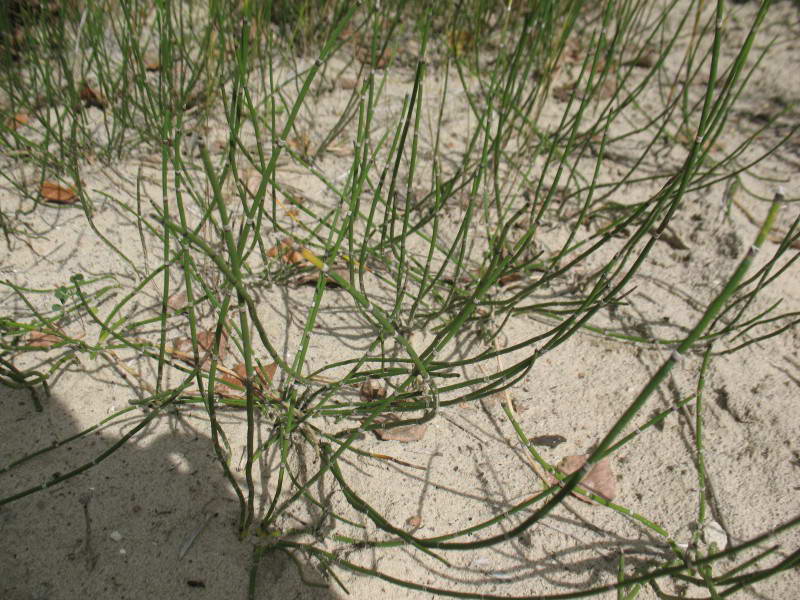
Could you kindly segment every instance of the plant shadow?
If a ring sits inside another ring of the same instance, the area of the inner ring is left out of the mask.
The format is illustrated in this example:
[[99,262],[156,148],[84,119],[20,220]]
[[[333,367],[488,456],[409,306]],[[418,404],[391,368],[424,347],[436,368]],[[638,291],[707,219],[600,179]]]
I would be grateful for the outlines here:
[[[0,506],[0,597],[9,600],[56,598],[248,598],[248,582],[253,545],[239,540],[237,532],[239,505],[216,459],[205,421],[199,415],[174,413],[154,420],[104,460],[74,477]],[[96,405],[117,400],[72,385],[62,397],[55,394],[42,400],[43,410],[36,412],[28,391],[0,386],[0,404],[5,410],[0,426],[0,501],[92,462],[134,427],[143,417],[138,409],[82,437],[7,469],[13,462],[41,448],[48,448],[102,420]],[[306,586],[303,580],[324,581],[310,566],[299,567],[281,553],[267,553],[259,564],[255,598],[280,597],[313,600],[332,600],[339,597],[333,590]],[[110,414],[116,409],[109,406],[99,409]]]

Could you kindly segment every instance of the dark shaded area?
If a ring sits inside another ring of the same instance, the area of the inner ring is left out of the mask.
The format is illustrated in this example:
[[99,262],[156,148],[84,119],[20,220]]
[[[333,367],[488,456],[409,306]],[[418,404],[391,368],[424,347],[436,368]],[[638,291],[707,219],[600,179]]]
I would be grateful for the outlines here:
[[[79,598],[148,599],[247,598],[252,542],[239,540],[237,533],[239,506],[216,461],[210,440],[205,434],[207,423],[198,415],[166,413],[157,425],[153,422],[108,458],[79,475],[0,507],[0,597],[4,600]],[[95,459],[141,420],[141,410],[132,412],[104,428],[5,471],[8,464],[32,452],[74,435],[80,428],[72,415],[82,402],[101,406],[101,413],[125,407],[126,399],[113,397],[89,377],[85,390],[69,399],[40,394],[42,411],[36,411],[28,390],[0,386],[0,406],[4,407],[0,430],[0,501]],[[266,554],[258,569],[257,597],[283,597],[313,600],[332,600],[338,596],[328,590],[306,587],[297,568],[284,554]],[[306,565],[303,577],[320,582],[320,575]]]

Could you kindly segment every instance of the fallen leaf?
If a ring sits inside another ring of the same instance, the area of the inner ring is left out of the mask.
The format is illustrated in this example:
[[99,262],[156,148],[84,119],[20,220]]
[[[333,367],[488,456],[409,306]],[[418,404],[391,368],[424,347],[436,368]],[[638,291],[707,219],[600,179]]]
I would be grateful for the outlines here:
[[49,349],[56,344],[62,341],[62,338],[58,335],[46,333],[39,331],[31,331],[28,337],[27,345],[38,348]]
[[[581,481],[580,486],[608,500],[612,500],[617,496],[616,479],[611,469],[608,456],[595,464]],[[572,455],[564,458],[557,467],[564,475],[569,475],[579,470],[586,462],[588,455]],[[596,503],[585,496],[573,493],[578,499],[591,504]],[[548,473],[547,477],[551,485],[561,482]]]
[[108,100],[99,92],[87,84],[84,83],[79,92],[80,99],[84,102],[85,106],[98,108],[104,111],[108,106]]
[[273,362],[266,365],[261,368],[256,370],[257,374],[261,380],[264,386],[269,386],[274,378],[275,374],[277,370],[277,364]]
[[368,402],[372,400],[378,400],[386,398],[387,391],[385,387],[381,387],[376,381],[371,378],[367,378],[362,384],[360,388],[360,399],[365,402]]
[[[414,424],[412,425],[406,425],[385,429],[374,429],[373,431],[377,438],[383,441],[392,441],[409,442],[421,440],[424,436],[427,429],[427,424]],[[387,415],[376,418],[374,422],[378,424],[388,424],[396,422],[400,420],[396,415],[392,414]]]
[[[198,333],[197,338],[199,348],[206,352],[210,352],[214,348],[215,330],[206,330]],[[227,335],[223,328],[221,333],[219,345],[218,360],[222,363],[227,355]]]
[[[217,379],[215,386],[215,392],[224,397],[242,397],[243,391],[239,387],[244,387],[241,379],[237,376],[224,372],[218,372]],[[240,386],[238,387],[231,387],[232,386]]]
[[240,383],[246,381],[246,367],[245,363],[240,363],[234,366],[233,370],[238,378]]
[[[255,373],[258,377],[262,385],[267,386],[271,383],[277,369],[276,363],[271,363],[260,368],[255,366]],[[243,363],[238,363],[233,369],[239,379],[239,384],[240,384],[246,381],[246,365]]]
[[[221,368],[218,373],[218,379],[220,383],[216,387],[216,392],[227,397],[242,397],[246,381],[246,364],[240,363],[231,369]],[[276,372],[277,368],[276,363],[271,363],[260,368],[256,367],[255,372],[259,379],[259,383],[256,387],[263,389],[269,386]]]
[[73,189],[69,187],[62,186],[54,182],[48,181],[44,181],[41,187],[40,194],[45,200],[47,202],[55,204],[68,205],[74,204],[78,199],[77,195]]
[[6,123],[6,127],[12,130],[16,130],[18,127],[23,126],[28,124],[30,119],[27,113],[21,112],[7,118]]
[[167,302],[167,306],[176,312],[179,312],[188,306],[188,299],[185,291],[174,294],[168,298]]
[[276,245],[270,248],[267,252],[267,256],[271,258],[275,258],[279,257],[283,258],[289,252],[291,248],[291,242],[288,238],[284,238]]
[[[214,344],[215,330],[200,331],[197,335],[198,350],[202,361],[201,368],[208,369],[211,363],[211,358],[210,354]],[[181,338],[175,340],[173,343],[174,348],[182,355],[179,357],[191,364],[193,359],[185,352],[192,348],[192,342],[191,338]],[[219,350],[218,360],[221,364],[227,355],[227,335],[223,329],[221,336]]]
[[309,266],[310,264],[305,258],[300,250],[295,249],[283,255],[284,261],[295,265],[302,266]]

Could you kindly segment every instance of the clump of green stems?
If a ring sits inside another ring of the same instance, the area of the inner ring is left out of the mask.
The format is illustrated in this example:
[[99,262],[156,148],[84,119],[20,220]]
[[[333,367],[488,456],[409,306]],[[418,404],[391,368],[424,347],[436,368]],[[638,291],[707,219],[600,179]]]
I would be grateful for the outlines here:
[[[5,181],[35,208],[37,184],[57,173],[75,188],[88,225],[131,269],[125,276],[73,277],[56,289],[34,289],[0,281],[28,312],[0,316],[0,384],[30,389],[36,411],[50,379],[77,355],[129,351],[155,366],[150,396],[87,430],[0,467],[0,476],[121,416],[141,415],[138,424],[91,462],[1,499],[0,506],[64,482],[107,458],[168,408],[203,408],[218,461],[239,501],[239,534],[253,543],[250,595],[261,559],[273,551],[314,557],[334,582],[337,568],[374,576],[406,588],[465,598],[503,597],[425,586],[360,565],[327,550],[304,530],[285,530],[282,520],[296,503],[326,504],[313,493],[322,477],[334,481],[352,507],[386,534],[379,538],[324,534],[350,547],[413,547],[447,562],[445,555],[501,545],[535,527],[574,491],[585,494],[663,538],[673,557],[627,575],[622,557],[617,583],[557,596],[563,598],[615,593],[626,600],[667,577],[690,581],[718,599],[797,565],[798,553],[765,566],[769,551],[720,575],[714,563],[769,540],[800,523],[796,517],[756,538],[704,556],[681,549],[660,524],[580,488],[581,471],[475,526],[428,539],[409,533],[367,504],[339,466],[344,457],[359,455],[357,439],[389,411],[404,415],[394,426],[428,423],[451,406],[494,395],[519,383],[542,356],[577,335],[599,335],[622,344],[662,345],[674,350],[592,451],[587,468],[670,416],[670,409],[625,435],[678,360],[695,352],[705,355],[696,393],[674,407],[695,401],[699,523],[706,521],[702,451],[702,380],[715,356],[783,332],[797,321],[796,314],[748,313],[754,297],[786,269],[791,244],[799,235],[796,221],[762,268],[746,277],[785,199],[777,193],[761,231],[720,292],[703,307],[688,335],[663,340],[592,324],[609,307],[622,306],[639,270],[690,194],[727,181],[754,165],[742,158],[761,129],[728,153],[712,150],[725,133],[728,115],[762,56],[753,56],[754,39],[770,5],[764,1],[734,59],[722,60],[725,2],[703,23],[700,3],[669,30],[676,3],[616,2],[531,2],[524,11],[499,2],[469,0],[460,3],[366,2],[240,2],[236,8],[214,0],[202,11],[175,2],[87,2],[69,3],[55,19],[29,14],[24,44],[0,76],[5,105],[0,137],[7,160],[22,163],[33,178],[4,171]],[[87,156],[112,168],[119,160],[154,150],[159,154],[161,201],[146,200],[139,171],[135,205],[120,203],[151,248],[149,265],[125,253],[97,228],[82,176]],[[320,273],[302,319],[300,342],[287,356],[269,338],[256,302],[262,288],[284,285],[289,268],[269,254],[281,236],[302,250],[306,273]],[[370,342],[358,355],[311,369],[310,348],[320,314],[332,292]],[[216,324],[209,368],[182,367],[180,383],[169,383],[168,331],[179,318],[188,322],[195,366],[201,364],[199,304],[210,305]],[[308,149],[291,144],[313,120],[312,106],[338,76],[354,65],[360,73],[352,96],[335,123]],[[441,129],[451,91],[445,84],[432,101],[428,72],[456,73],[467,96],[471,123],[457,157],[445,150]],[[317,181],[335,201],[327,205],[298,203],[288,225],[281,171],[291,165]],[[236,346],[247,372],[240,399],[218,396],[219,353],[223,335]],[[216,415],[222,407],[242,410],[247,424],[244,485],[231,473],[229,436]],[[38,368],[18,369],[12,359],[33,350],[24,340],[34,330],[61,336],[59,359]],[[581,54],[557,123],[545,117],[567,49],[578,41]],[[389,75],[402,66],[414,72],[391,128],[379,119]],[[677,138],[690,131],[684,159],[672,169],[642,173],[659,140]],[[185,132],[222,114],[227,137],[221,152],[200,144],[187,150]],[[505,348],[496,342],[507,323],[524,316],[546,324],[545,332]],[[261,456],[280,456],[264,513],[258,514],[254,472]],[[543,294],[612,247],[614,252],[568,297]],[[628,139],[649,140],[616,179],[606,175],[609,154]],[[319,164],[340,137],[353,153],[345,176],[335,181]],[[32,233],[19,224],[34,209],[0,212],[8,250]],[[125,311],[158,282],[162,295],[156,315],[135,321]],[[80,90],[88,84],[107,100],[99,129],[87,119]],[[390,383],[386,398],[351,400],[341,394],[369,379]],[[665,63],[685,30],[693,32],[679,75],[668,78]],[[537,246],[546,222],[566,223],[570,235],[556,249]],[[290,465],[298,444],[311,446],[321,461],[304,476]],[[69,338],[59,326],[81,317],[98,328],[97,340]],[[650,184],[658,189],[644,201],[623,205],[613,200],[625,186]],[[510,405],[504,413],[534,461],[547,471],[558,472],[534,450]],[[254,384],[267,354],[280,373],[267,395]],[[451,347],[474,329],[481,332],[473,351],[455,361]],[[188,307],[177,316],[168,307],[179,273]],[[357,417],[361,424],[342,437],[325,424]],[[37,117],[36,127],[11,127],[6,117],[23,112]],[[663,107],[656,114],[642,106],[642,94],[657,89]],[[31,296],[57,295],[53,310],[38,310]],[[460,226],[448,231],[444,214],[461,205]],[[498,535],[491,528],[524,513],[526,517]],[[268,422],[268,441],[256,444],[257,425]],[[247,186],[248,168],[261,176],[256,190]],[[709,82],[701,95],[691,84],[703,75]],[[145,340],[141,333],[156,324],[159,339]],[[503,287],[510,276],[521,282],[510,292]],[[332,520],[353,523],[346,515],[331,514]],[[413,56],[399,52],[413,40]],[[215,284],[206,275],[209,264],[217,275]],[[411,338],[426,335],[422,349]]]

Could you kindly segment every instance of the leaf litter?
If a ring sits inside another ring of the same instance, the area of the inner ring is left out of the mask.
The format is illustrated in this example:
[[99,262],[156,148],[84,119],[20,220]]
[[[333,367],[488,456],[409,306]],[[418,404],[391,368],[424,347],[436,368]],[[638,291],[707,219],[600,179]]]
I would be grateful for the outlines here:
[[[617,496],[616,478],[611,468],[609,457],[605,457],[595,464],[581,481],[580,486],[610,501]],[[582,468],[589,456],[588,454],[566,456],[556,467],[565,475],[570,475]],[[595,504],[594,500],[573,491],[572,495],[585,502]],[[548,481],[552,485],[563,483],[548,472],[546,476]]]
[[77,202],[78,197],[75,191],[70,186],[63,186],[57,183],[50,181],[43,181],[40,191],[41,197],[48,203],[60,205],[71,205]]
[[[377,438],[382,441],[397,441],[406,443],[421,440],[425,435],[427,428],[427,424],[411,424],[386,428],[379,428],[372,430]],[[398,422],[402,419],[393,413],[389,413],[378,417],[372,422],[374,423],[387,425]]]

